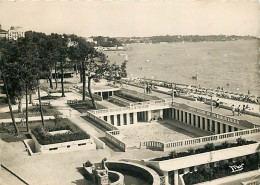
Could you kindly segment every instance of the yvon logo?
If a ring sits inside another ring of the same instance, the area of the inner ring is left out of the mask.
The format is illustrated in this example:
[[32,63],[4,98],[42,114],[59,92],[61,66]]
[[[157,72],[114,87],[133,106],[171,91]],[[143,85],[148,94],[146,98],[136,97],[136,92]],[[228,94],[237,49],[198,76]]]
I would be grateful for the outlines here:
[[235,172],[243,170],[243,167],[244,163],[241,163],[243,164],[236,166],[238,165],[229,166],[232,170],[232,172]]

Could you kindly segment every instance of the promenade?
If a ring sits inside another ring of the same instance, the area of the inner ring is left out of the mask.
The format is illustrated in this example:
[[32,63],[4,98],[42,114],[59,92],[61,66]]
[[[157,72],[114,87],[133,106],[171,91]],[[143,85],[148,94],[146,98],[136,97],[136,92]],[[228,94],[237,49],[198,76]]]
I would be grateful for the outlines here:
[[[233,111],[222,108],[217,108],[213,107],[213,113],[221,114],[225,116],[229,116],[240,120],[246,120],[253,123],[257,125],[260,125],[260,118],[255,116],[241,114],[243,115],[239,116],[238,115],[236,111],[235,116],[233,116],[232,112]],[[199,101],[194,101],[182,98],[176,97],[174,97],[173,102],[187,104],[185,105],[191,106],[196,108],[201,109],[208,111],[211,111],[211,106]],[[151,95],[153,96],[157,96],[165,100],[169,102],[173,101],[171,96],[167,94],[154,91],[153,91]],[[130,85],[124,85],[126,88],[137,91],[138,92],[144,93],[144,89],[142,88]],[[232,101],[233,103],[234,101],[236,105],[238,104],[242,105],[241,102],[233,100]],[[167,92],[167,90],[165,87],[165,92]],[[225,100],[228,101],[230,100]]]

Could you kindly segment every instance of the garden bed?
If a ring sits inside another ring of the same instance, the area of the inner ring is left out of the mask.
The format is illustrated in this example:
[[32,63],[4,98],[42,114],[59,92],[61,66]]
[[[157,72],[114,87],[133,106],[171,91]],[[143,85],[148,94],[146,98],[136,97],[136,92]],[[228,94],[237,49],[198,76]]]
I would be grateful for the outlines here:
[[[246,172],[258,169],[259,160],[259,156],[256,152],[256,154],[249,155],[244,158],[242,157],[236,158],[236,162],[233,162],[235,163],[221,161],[218,167],[213,167],[212,165],[207,167],[203,166],[204,167],[198,167],[197,171],[193,171],[185,174],[183,175],[183,179],[185,183],[185,185],[191,185],[201,183],[206,181],[210,181],[224,177]],[[237,171],[233,171],[230,166],[241,166],[241,164],[243,164],[241,170]]]
[[[46,127],[39,126],[31,130],[32,133],[40,144],[43,145],[53,144],[79,140],[90,139],[90,136],[75,125],[72,123],[67,119],[61,119],[57,120],[56,119],[56,123],[50,126],[44,126]],[[71,132],[66,132],[55,134],[50,134],[50,132],[59,131],[63,131],[61,130],[66,130]]]
[[228,143],[227,141],[223,142],[221,145],[214,146],[214,144],[213,143],[209,143],[204,146],[204,148],[199,148],[195,149],[195,150],[191,148],[186,152],[182,152],[176,153],[175,151],[171,152],[168,156],[160,157],[152,159],[151,161],[161,161],[173,159],[187,156],[192,155],[209,152],[223,149],[227,149],[228,148],[240,146],[247,145],[255,143],[258,143],[255,141],[246,141],[245,139],[239,138],[237,139],[237,143]]

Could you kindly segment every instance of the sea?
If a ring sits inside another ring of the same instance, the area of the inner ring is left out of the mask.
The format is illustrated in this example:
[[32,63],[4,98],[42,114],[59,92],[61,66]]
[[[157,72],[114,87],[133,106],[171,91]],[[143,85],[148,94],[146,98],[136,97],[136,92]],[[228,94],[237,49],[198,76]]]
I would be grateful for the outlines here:
[[[128,78],[148,78],[190,85],[195,85],[207,88],[222,88],[226,91],[237,93],[242,93],[247,94],[249,89],[251,95],[260,96],[260,64],[259,55],[260,51],[259,46],[259,40],[253,40],[222,41],[210,42],[195,42],[173,43],[143,44],[129,44],[126,51],[104,51],[111,63],[121,64],[126,58],[128,59],[127,68]],[[192,77],[198,75],[198,80],[193,79]]]

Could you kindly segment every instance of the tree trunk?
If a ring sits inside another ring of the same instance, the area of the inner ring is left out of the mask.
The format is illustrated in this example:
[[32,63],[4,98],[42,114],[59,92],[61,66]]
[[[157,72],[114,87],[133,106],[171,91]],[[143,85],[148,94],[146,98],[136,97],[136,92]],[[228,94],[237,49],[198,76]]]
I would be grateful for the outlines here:
[[3,76],[2,74],[4,83],[6,94],[6,96],[8,103],[10,113],[13,125],[15,129],[16,134],[18,135],[19,134],[19,130],[16,124],[12,109],[11,103],[10,100],[7,86],[5,78],[4,74]]
[[81,62],[80,69],[80,82],[81,84],[83,80],[82,67],[83,69],[82,64]]
[[85,100],[86,92],[86,81],[85,66],[85,60],[83,60],[82,63],[82,77],[83,89],[82,100],[84,101]]
[[22,113],[23,112],[22,109],[22,99],[23,98],[19,97],[18,102],[18,113]]
[[50,88],[53,89],[52,77],[52,73],[50,73],[49,78],[48,77],[50,84]]
[[43,115],[42,106],[41,101],[40,88],[40,84],[38,79],[38,96],[40,111],[41,117],[41,121],[44,128],[45,125]]
[[63,65],[63,60],[62,62],[63,58],[61,61],[61,81],[62,89],[62,93],[61,97],[65,97],[64,87],[64,83],[63,78],[64,78]]
[[33,102],[32,95],[32,91],[29,95],[29,104],[32,104]]
[[55,89],[57,89],[57,84],[58,86],[57,79],[57,62],[55,62]]
[[28,133],[29,131],[28,118],[28,86],[26,82],[26,127]]
[[97,109],[97,107],[95,103],[95,101],[92,95],[91,88],[91,81],[92,77],[88,77],[88,90],[90,97],[92,101],[92,106],[93,104],[94,109]]

